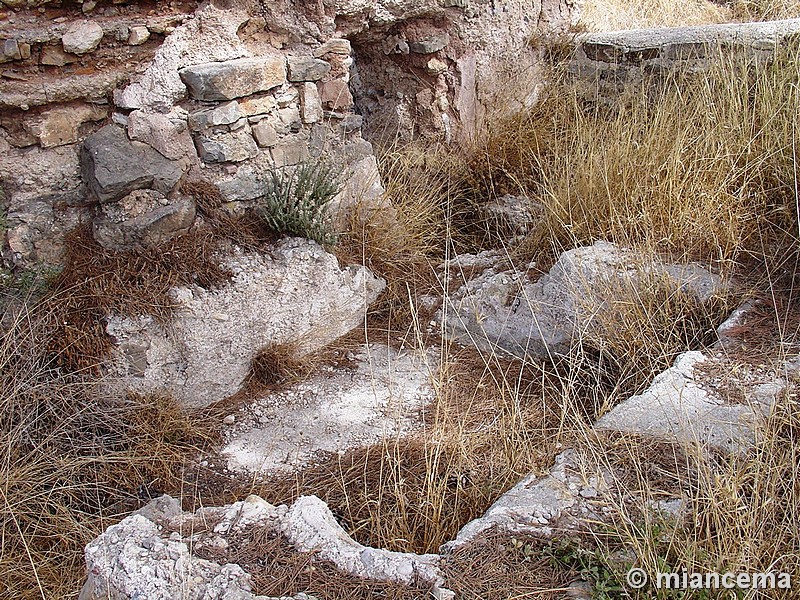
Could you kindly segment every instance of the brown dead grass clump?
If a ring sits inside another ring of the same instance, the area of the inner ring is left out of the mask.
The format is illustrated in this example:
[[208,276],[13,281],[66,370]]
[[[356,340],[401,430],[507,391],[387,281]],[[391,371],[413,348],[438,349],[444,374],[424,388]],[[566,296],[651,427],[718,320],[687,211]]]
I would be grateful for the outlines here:
[[211,425],[180,412],[171,398],[155,396],[131,396],[126,399],[107,399],[89,378],[65,372],[46,351],[50,337],[49,320],[40,318],[42,312],[23,309],[10,317],[0,343],[0,535],[0,596],[11,598],[73,598],[84,579],[83,546],[144,499],[178,487],[184,458],[214,441]]
[[95,242],[88,227],[83,226],[67,234],[66,266],[53,282],[53,290],[45,302],[45,314],[52,318],[49,349],[66,368],[77,371],[98,366],[106,359],[111,344],[104,331],[104,319],[110,313],[132,316],[149,314],[165,321],[175,305],[167,293],[174,286],[194,284],[212,288],[228,280],[229,274],[219,265],[215,256],[219,240],[209,228],[197,228],[156,248],[119,252],[106,250]]
[[254,594],[268,596],[283,597],[305,592],[321,600],[370,600],[377,597],[389,600],[417,600],[428,597],[430,585],[422,583],[410,586],[387,582],[368,581],[344,574],[331,563],[316,559],[313,554],[297,552],[280,534],[265,528],[251,528],[242,540],[230,540],[228,550],[214,552],[209,544],[197,552],[198,556],[225,564],[229,562],[241,565],[251,576]]

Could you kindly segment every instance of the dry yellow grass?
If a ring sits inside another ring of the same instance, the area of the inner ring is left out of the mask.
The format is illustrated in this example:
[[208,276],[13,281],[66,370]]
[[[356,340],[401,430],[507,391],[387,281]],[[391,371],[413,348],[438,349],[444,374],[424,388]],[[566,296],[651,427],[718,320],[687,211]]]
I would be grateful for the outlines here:
[[581,12],[581,25],[589,31],[608,31],[662,27],[675,27],[724,23],[736,21],[758,21],[775,20],[800,17],[800,3],[796,0],[734,0],[727,2],[713,2],[709,0],[643,0],[639,2],[631,2],[623,0],[586,0]]

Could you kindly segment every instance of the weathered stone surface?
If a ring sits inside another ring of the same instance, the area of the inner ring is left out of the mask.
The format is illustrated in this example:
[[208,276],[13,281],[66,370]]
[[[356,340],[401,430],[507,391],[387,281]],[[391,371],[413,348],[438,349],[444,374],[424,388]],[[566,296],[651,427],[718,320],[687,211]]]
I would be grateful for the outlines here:
[[92,21],[83,21],[71,25],[61,39],[64,51],[68,53],[79,55],[83,55],[96,49],[99,45],[103,37],[103,29],[96,23]]
[[286,536],[299,552],[313,552],[323,559],[329,560],[345,572],[372,580],[414,583],[419,579],[437,584],[441,581],[438,566],[440,556],[407,554],[366,547],[355,542],[338,524],[326,504],[314,496],[302,496],[291,507],[271,505],[260,497],[251,495],[243,501],[220,507],[204,507],[193,513],[181,512],[178,503],[168,497],[160,498],[113,526],[87,545],[85,555],[88,577],[79,600],[131,599],[140,598],[163,600],[180,598],[234,600],[314,600],[303,592],[292,597],[272,598],[253,595],[249,575],[238,565],[230,563],[224,565],[196,556],[208,549],[217,554],[233,548],[249,535],[264,531]]
[[119,345],[141,348],[146,354],[146,366],[141,377],[129,376],[130,360],[119,355],[116,368],[118,386],[143,390],[166,390],[187,406],[204,406],[225,398],[238,391],[249,371],[251,361],[259,350],[270,343],[295,343],[299,355],[319,348],[356,327],[363,320],[366,308],[384,288],[385,283],[363,267],[340,268],[335,258],[312,241],[289,238],[278,243],[271,257],[239,253],[224,262],[233,273],[233,281],[219,290],[177,288],[171,292],[179,306],[167,330],[148,317],[133,319],[110,317],[107,330]]
[[331,65],[325,61],[316,58],[306,57],[293,57],[289,56],[287,62],[288,70],[287,79],[291,82],[311,82],[321,80],[331,69]]
[[182,80],[188,87],[193,98],[206,101],[219,101],[230,100],[269,90],[284,83],[286,79],[285,64],[281,55],[237,59],[223,62],[201,64],[181,69],[179,73]]
[[195,139],[200,158],[207,163],[226,162],[240,162],[252,158],[258,154],[258,147],[248,127],[237,131],[225,132],[209,132],[198,135]]
[[321,99],[316,85],[312,83],[305,83],[301,89],[301,99],[302,119],[305,124],[315,123],[321,120],[323,116],[323,109]]
[[232,101],[214,107],[189,114],[188,123],[191,130],[196,132],[211,127],[233,124],[245,115],[241,110],[238,102]]
[[127,43],[131,45],[136,46],[143,44],[149,40],[150,36],[150,32],[146,26],[140,25],[131,27],[127,41]]
[[101,203],[117,200],[134,190],[149,188],[168,194],[176,185],[183,174],[182,166],[178,162],[167,159],[154,149],[145,144],[130,141],[124,130],[116,125],[108,125],[85,140],[81,155],[82,174],[91,195]]
[[98,121],[104,119],[107,115],[107,107],[91,104],[78,104],[53,108],[42,113],[35,117],[26,117],[23,121],[23,128],[35,137],[43,148],[48,148],[77,142],[79,138],[79,129],[82,124],[91,121]]
[[410,584],[420,579],[429,582],[441,581],[438,565],[440,556],[432,554],[419,555],[366,547],[354,541],[336,521],[326,504],[315,496],[304,496],[297,499],[281,522],[281,530],[290,542],[301,552],[312,552],[321,559],[331,561],[341,570],[363,578],[401,582]]
[[692,351],[680,355],[673,366],[657,376],[646,391],[621,403],[597,421],[595,427],[599,429],[629,432],[692,444],[696,443],[719,450],[734,453],[742,453],[753,447],[759,425],[763,423],[776,400],[785,387],[785,381],[779,380],[753,387],[750,397],[753,401],[742,404],[733,404],[711,391],[707,385],[701,385],[701,380],[695,372],[695,367],[709,360],[702,352]]
[[410,51],[419,54],[431,54],[440,51],[449,44],[449,35],[445,32],[434,33],[421,39],[409,41],[408,44]]
[[304,161],[308,156],[308,148],[305,140],[295,139],[288,137],[282,140],[279,144],[271,148],[270,152],[275,166],[280,167],[296,165]]
[[325,82],[320,86],[320,94],[323,105],[330,110],[338,111],[350,109],[353,105],[353,98],[347,82],[339,79]]
[[[88,577],[78,600],[132,599],[215,598],[230,600],[273,600],[252,594],[250,578],[237,564],[223,565],[196,557],[197,544],[180,536],[174,539],[162,534],[162,526],[172,523],[179,524],[183,515],[146,508],[141,513],[131,515],[88,544],[85,551]],[[269,526],[278,518],[280,511],[259,498],[252,496],[246,500],[225,508],[207,510],[202,514],[209,520],[213,518],[216,526],[208,537],[218,540],[241,531],[243,527]],[[303,594],[296,596],[296,600],[307,600]],[[145,517],[149,512],[157,522]]]
[[277,107],[277,103],[273,97],[269,95],[257,97],[249,97],[240,101],[239,102],[241,112],[247,116],[259,115],[268,113]]
[[675,265],[663,264],[627,251],[607,242],[597,242],[593,245],[564,252],[550,272],[532,284],[524,273],[513,269],[497,271],[491,268],[468,282],[447,298],[447,310],[439,313],[448,335],[486,349],[500,349],[519,357],[533,356],[550,357],[567,352],[578,337],[589,335],[604,337],[615,333],[601,330],[596,317],[598,309],[610,305],[619,294],[628,293],[643,281],[658,279],[660,283],[694,296],[702,302],[724,289],[720,278],[697,265]]
[[0,47],[0,63],[23,59],[18,41],[14,39],[7,39],[2,41],[2,45]]
[[400,436],[424,426],[418,417],[419,411],[435,398],[432,381],[438,365],[438,353],[415,350],[397,351],[383,344],[373,343],[354,353],[355,368],[346,372],[322,373],[284,391],[269,394],[256,400],[234,415],[234,424],[224,432],[226,442],[220,454],[227,458],[229,470],[249,474],[269,474],[281,471],[295,471],[302,468],[320,452],[342,452],[349,449],[381,442],[388,437]]
[[278,141],[278,136],[274,127],[266,121],[262,121],[252,126],[252,132],[257,143],[261,147],[271,147],[276,145]]
[[316,58],[320,58],[328,54],[350,55],[351,51],[351,44],[348,39],[338,38],[332,38],[324,43],[313,51],[313,56]]
[[78,56],[64,52],[62,48],[50,45],[46,45],[42,49],[40,60],[41,65],[54,66],[64,66],[78,61]]
[[167,114],[149,112],[144,110],[136,110],[130,113],[127,118],[127,129],[130,139],[144,143],[152,147],[165,157],[171,160],[185,160],[191,163],[196,163],[198,159],[194,144],[188,129],[185,113],[177,109]]
[[162,194],[153,190],[138,190],[129,194],[119,201],[103,204],[101,208],[101,215],[95,218],[93,225],[93,234],[96,241],[105,248],[121,251],[141,247],[155,246],[187,232],[193,223],[196,213],[194,200],[190,197],[182,196],[169,200]]
[[237,9],[228,10],[217,8],[214,3],[207,3],[196,12],[193,17],[172,31],[158,50],[144,73],[125,88],[114,93],[115,105],[125,109],[146,109],[152,112],[169,112],[176,102],[186,96],[187,90],[179,75],[179,70],[187,66],[216,61],[226,61],[244,56],[248,53],[242,41],[237,34],[238,29],[249,17],[246,11]]
[[[615,480],[613,474],[596,466],[588,459],[574,450],[567,450],[558,455],[549,473],[544,476],[528,475],[496,501],[483,516],[466,524],[458,533],[456,539],[443,545],[443,551],[450,551],[473,540],[489,529],[496,527],[511,533],[550,536],[556,532],[561,533],[580,524],[582,520],[598,520],[598,499],[609,492]],[[591,505],[586,499],[592,499]]]

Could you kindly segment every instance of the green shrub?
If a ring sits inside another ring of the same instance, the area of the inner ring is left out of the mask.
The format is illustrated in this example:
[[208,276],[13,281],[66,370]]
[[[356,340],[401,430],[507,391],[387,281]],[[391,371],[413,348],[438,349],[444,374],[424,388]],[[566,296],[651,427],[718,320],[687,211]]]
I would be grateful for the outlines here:
[[268,173],[265,183],[265,192],[256,209],[258,215],[274,232],[308,238],[324,245],[337,243],[329,211],[330,203],[341,189],[341,170],[335,166],[324,162],[306,162],[293,167],[274,168]]

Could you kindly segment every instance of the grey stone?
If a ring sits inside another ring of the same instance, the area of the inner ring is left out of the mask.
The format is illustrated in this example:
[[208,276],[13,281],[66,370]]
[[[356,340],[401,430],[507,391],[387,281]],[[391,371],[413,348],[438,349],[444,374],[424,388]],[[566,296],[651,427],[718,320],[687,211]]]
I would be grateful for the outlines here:
[[[117,346],[134,343],[147,349],[147,366],[142,377],[131,376],[126,358],[116,353],[107,384],[116,389],[132,389],[142,391],[165,390],[186,406],[206,406],[236,393],[247,377],[253,357],[268,344],[294,343],[298,357],[320,348],[357,327],[363,320],[366,309],[385,287],[385,282],[363,267],[340,267],[336,258],[314,242],[289,238],[278,243],[269,256],[239,252],[223,259],[223,265],[233,273],[232,281],[218,289],[210,290],[194,287],[173,288],[171,295],[177,305],[170,323],[162,326],[151,317],[128,318],[109,317],[107,331]],[[220,319],[218,315],[231,315],[229,320]]]
[[91,195],[101,203],[118,200],[134,190],[149,188],[168,194],[176,185],[184,173],[180,163],[168,159],[146,144],[129,140],[124,130],[116,125],[107,125],[85,140],[81,153],[81,163],[82,175]]
[[160,24],[158,19],[148,20],[148,29],[153,33],[169,34],[156,51],[155,55],[144,72],[123,89],[114,90],[114,102],[120,109],[144,109],[150,112],[169,112],[178,101],[186,97],[187,91],[178,71],[187,66],[239,58],[248,54],[244,44],[237,34],[239,28],[248,18],[246,11],[220,9],[212,3],[206,3],[195,11],[194,16],[170,32],[168,26]]
[[261,147],[271,147],[276,145],[278,141],[278,136],[274,127],[267,122],[263,121],[252,126],[252,132],[258,145]]
[[133,140],[145,143],[152,147],[165,157],[172,160],[187,160],[191,163],[196,163],[198,159],[194,144],[188,129],[185,113],[181,113],[177,110],[167,114],[148,112],[144,110],[135,110],[128,115],[126,123],[129,137]]
[[304,161],[308,156],[308,148],[307,143],[303,140],[295,139],[289,138],[285,138],[277,145],[270,150],[275,166],[280,167],[295,165]]
[[408,44],[410,51],[419,54],[431,54],[440,51],[449,44],[449,36],[445,31],[437,34],[432,34],[419,40],[410,40]]
[[287,79],[291,82],[311,82],[321,80],[331,69],[331,65],[325,61],[316,58],[306,57],[294,57],[290,56],[287,61],[288,69],[288,74]]
[[150,32],[146,26],[140,25],[136,26],[131,26],[127,40],[127,44],[135,46],[143,44],[149,40],[150,36]]
[[5,62],[22,59],[22,55],[18,41],[14,39],[7,39],[2,42],[2,54],[0,54],[0,62]]
[[355,132],[360,131],[363,125],[363,116],[356,114],[348,114],[344,116],[341,122],[341,126],[343,130],[347,133],[351,133]]
[[201,159],[207,163],[230,162],[241,162],[254,157],[258,154],[258,147],[248,128],[236,131],[228,132],[209,132],[198,135],[195,139],[197,149]]
[[105,248],[119,251],[142,247],[154,247],[187,232],[194,222],[196,212],[194,200],[190,197],[180,196],[169,201],[161,194],[152,190],[136,190],[119,201],[102,205],[101,215],[93,221],[93,234],[96,241]]
[[92,51],[98,47],[103,37],[103,29],[96,23],[92,21],[85,21],[75,23],[69,27],[61,39],[64,51],[73,54],[82,55]]
[[593,516],[589,508],[589,501],[580,492],[590,488],[601,494],[611,489],[615,478],[612,473],[595,465],[588,457],[573,450],[566,450],[557,456],[548,474],[544,476],[530,474],[494,502],[484,515],[467,523],[458,533],[455,539],[442,546],[443,552],[449,552],[470,542],[492,528],[498,528],[511,534],[529,534],[541,536],[550,536],[576,526],[587,516]]
[[281,521],[281,530],[298,551],[313,553],[321,559],[330,561],[340,569],[350,574],[368,579],[391,581],[410,584],[419,580],[430,582],[438,582],[442,579],[439,570],[439,555],[433,554],[419,555],[366,547],[353,540],[336,521],[330,510],[324,502],[315,496],[303,496],[298,498]]
[[269,90],[284,83],[286,79],[285,66],[283,56],[276,55],[237,59],[223,62],[207,63],[184,68],[179,71],[180,77],[189,89],[191,95],[194,99],[206,101],[221,101],[230,100]]
[[492,350],[499,349],[521,358],[530,356],[549,357],[568,352],[572,344],[582,336],[589,335],[600,337],[615,335],[610,331],[604,331],[596,316],[599,309],[612,305],[617,295],[633,290],[644,281],[655,278],[661,283],[694,296],[702,303],[725,288],[720,278],[697,265],[666,265],[600,240],[593,245],[564,252],[549,272],[532,284],[523,271],[489,269],[479,276],[472,279],[446,298],[447,310],[440,313],[444,328],[451,337]]
[[188,122],[190,129],[194,132],[200,131],[207,128],[225,125],[231,125],[243,117],[239,103],[235,101],[231,101],[215,107],[191,113],[188,118]]

